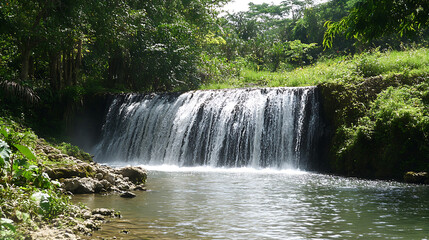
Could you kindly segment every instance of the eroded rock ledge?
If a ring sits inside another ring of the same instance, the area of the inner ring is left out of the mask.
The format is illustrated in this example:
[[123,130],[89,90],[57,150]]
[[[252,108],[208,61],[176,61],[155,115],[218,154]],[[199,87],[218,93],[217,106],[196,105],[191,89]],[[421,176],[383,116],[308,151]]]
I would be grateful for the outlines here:
[[[47,144],[43,139],[38,139],[35,151],[39,157],[43,160],[43,164],[39,165],[43,170],[52,180],[56,180],[61,184],[60,189],[64,194],[87,194],[94,193],[117,194],[122,197],[131,198],[137,196],[131,191],[145,191],[145,183],[147,176],[147,171],[140,167],[132,167],[114,168],[96,163],[91,160],[82,161],[81,159],[63,153],[58,149]],[[29,232],[28,239],[62,239],[64,240],[81,239],[81,235],[91,236],[93,231],[100,229],[101,225],[111,218],[120,217],[120,213],[110,209],[95,209],[91,210],[86,207],[71,205],[69,211],[63,215],[59,216],[50,223],[41,225],[38,230]]]
[[[102,224],[106,221],[111,218],[120,217],[120,213],[116,212],[112,209],[98,208],[93,210],[85,209],[74,209],[75,214],[68,216],[64,216],[62,215],[52,221],[52,225],[46,225],[39,229],[35,231],[31,231],[28,239],[61,240],[77,240],[82,238],[79,235],[84,235],[91,236],[93,230],[94,231],[100,229]],[[72,227],[62,227],[60,226],[74,226]],[[76,235],[77,232],[81,234]]]
[[86,163],[76,159],[76,165],[69,167],[49,167],[45,170],[51,179],[58,179],[62,184],[63,189],[68,192],[75,194],[77,194],[111,192],[116,193],[122,193],[126,191],[145,190],[145,183],[147,176],[147,174],[145,170],[139,167],[127,167],[116,169],[95,163]]
[[44,171],[48,174],[50,178],[58,180],[62,185],[64,191],[74,194],[97,193],[123,193],[127,191],[142,190],[146,190],[144,185],[147,177],[147,171],[140,167],[125,167],[117,169],[93,162],[86,162],[69,155],[63,154],[57,149],[47,145],[42,144],[38,144],[37,149],[38,155],[43,155],[51,163],[44,166]]

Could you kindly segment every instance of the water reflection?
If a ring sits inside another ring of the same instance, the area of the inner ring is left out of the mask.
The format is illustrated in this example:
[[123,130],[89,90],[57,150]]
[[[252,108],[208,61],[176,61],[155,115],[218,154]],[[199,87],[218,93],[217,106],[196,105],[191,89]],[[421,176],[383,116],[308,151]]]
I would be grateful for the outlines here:
[[[172,171],[150,171],[147,184],[149,192],[138,192],[135,199],[123,199],[117,196],[88,195],[75,197],[73,201],[80,201],[92,208],[97,207],[105,207],[114,208],[121,211],[124,217],[104,226],[95,236],[123,239],[429,239],[429,188],[425,186],[417,186],[391,182],[369,181],[298,172],[223,170],[191,169]],[[124,229],[130,231],[127,235],[119,233]]]

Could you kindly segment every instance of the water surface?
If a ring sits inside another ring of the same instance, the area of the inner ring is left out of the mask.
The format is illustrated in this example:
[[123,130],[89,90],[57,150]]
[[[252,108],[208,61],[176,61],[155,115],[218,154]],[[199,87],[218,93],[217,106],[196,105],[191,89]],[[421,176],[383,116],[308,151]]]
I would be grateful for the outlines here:
[[[315,174],[297,171],[256,170],[247,168],[235,169],[197,168],[162,168],[149,171],[147,184],[148,192],[137,192],[137,198],[125,199],[115,195],[108,196],[94,195],[79,195],[74,197],[74,201],[82,202],[91,208],[100,207],[114,208],[122,212],[123,218],[114,220],[103,226],[102,230],[94,234],[93,238],[102,237],[109,239],[115,236],[119,239],[429,239],[429,187],[382,181],[371,181]],[[129,234],[120,233],[125,229]]]

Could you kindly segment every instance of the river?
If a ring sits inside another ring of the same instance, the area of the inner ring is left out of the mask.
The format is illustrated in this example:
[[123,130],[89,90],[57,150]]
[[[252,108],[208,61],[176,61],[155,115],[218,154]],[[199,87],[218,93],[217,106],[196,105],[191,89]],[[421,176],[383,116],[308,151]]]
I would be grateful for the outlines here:
[[115,195],[78,195],[73,198],[73,202],[81,202],[91,208],[102,207],[112,208],[121,211],[123,218],[114,220],[104,225],[100,231],[94,233],[93,238],[142,239],[429,239],[429,186],[413,185],[395,182],[373,181],[339,177],[292,170],[257,170],[250,168],[219,168],[197,167],[186,168],[170,167],[148,167],[149,171],[146,192],[137,192],[137,198],[125,199]]

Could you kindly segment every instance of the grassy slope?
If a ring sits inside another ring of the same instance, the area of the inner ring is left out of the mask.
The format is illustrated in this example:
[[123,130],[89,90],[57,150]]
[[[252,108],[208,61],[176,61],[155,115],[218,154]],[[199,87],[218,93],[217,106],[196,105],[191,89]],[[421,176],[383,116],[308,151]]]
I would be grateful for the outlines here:
[[380,75],[384,77],[390,77],[394,75],[416,76],[429,75],[429,50],[426,48],[421,48],[405,51],[390,51],[382,53],[376,51],[353,56],[340,57],[333,59],[323,59],[313,65],[302,68],[298,68],[289,72],[281,72],[255,71],[247,69],[242,70],[240,76],[214,82],[209,82],[201,86],[200,89],[240,88],[241,87],[291,87],[317,85],[326,82],[351,82],[362,81],[368,77]]

